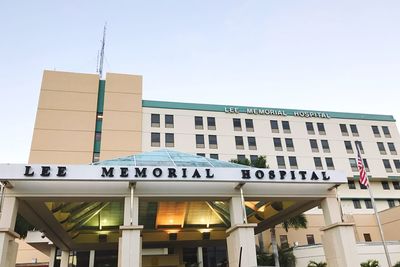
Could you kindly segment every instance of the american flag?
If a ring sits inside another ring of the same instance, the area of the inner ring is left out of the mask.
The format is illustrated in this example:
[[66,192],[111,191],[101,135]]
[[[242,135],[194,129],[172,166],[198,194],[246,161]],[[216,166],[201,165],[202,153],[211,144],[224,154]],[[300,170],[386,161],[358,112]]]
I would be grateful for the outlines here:
[[357,153],[357,167],[360,175],[360,179],[359,182],[363,185],[368,187],[369,185],[368,177],[367,176],[361,155],[358,143],[356,143]]

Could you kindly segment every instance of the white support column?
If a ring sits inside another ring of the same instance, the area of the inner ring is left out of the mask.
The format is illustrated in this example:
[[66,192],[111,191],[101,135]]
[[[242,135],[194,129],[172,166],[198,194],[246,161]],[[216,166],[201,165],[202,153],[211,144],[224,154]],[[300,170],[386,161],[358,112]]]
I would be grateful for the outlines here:
[[49,261],[49,267],[54,267],[56,254],[56,247],[54,246],[52,246],[50,250]]
[[336,198],[332,196],[324,199],[321,203],[324,215],[325,223],[325,227],[321,229],[324,233],[322,238],[325,255],[328,266],[332,267],[355,266],[359,266],[358,255],[356,248],[356,243],[354,231],[354,223],[350,223],[342,222],[339,204]]
[[204,266],[203,261],[203,249],[202,247],[198,247],[197,250],[197,259],[198,267],[202,267]]
[[228,254],[229,266],[239,266],[240,251],[242,248],[241,259],[241,266],[246,267],[253,267],[257,266],[256,253],[256,245],[255,241],[254,228],[258,225],[254,224],[243,224],[243,209],[240,196],[236,196],[231,198],[230,203],[230,211],[231,227],[227,231],[227,246]]
[[0,218],[0,266],[4,266],[7,267],[11,266],[15,266],[16,262],[16,256],[18,245],[15,241],[15,238],[19,238],[18,234],[14,232],[15,223],[18,209],[18,200],[14,197],[5,197],[2,208]]
[[89,259],[89,267],[94,267],[95,259],[95,250],[90,250]]
[[61,251],[61,256],[60,267],[68,267],[69,265],[69,259],[70,251]]

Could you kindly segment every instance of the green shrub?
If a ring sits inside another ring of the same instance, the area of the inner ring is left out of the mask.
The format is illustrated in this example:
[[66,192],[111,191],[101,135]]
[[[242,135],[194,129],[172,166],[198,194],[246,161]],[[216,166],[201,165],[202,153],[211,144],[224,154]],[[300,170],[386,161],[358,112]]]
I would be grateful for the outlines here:
[[308,265],[306,266],[309,267],[327,267],[327,263],[325,262],[320,262],[318,263],[314,261],[310,261]]
[[393,267],[400,267],[400,261],[396,263]]
[[370,260],[372,259],[369,260],[366,262],[361,263],[361,267],[379,267],[379,262],[376,260]]

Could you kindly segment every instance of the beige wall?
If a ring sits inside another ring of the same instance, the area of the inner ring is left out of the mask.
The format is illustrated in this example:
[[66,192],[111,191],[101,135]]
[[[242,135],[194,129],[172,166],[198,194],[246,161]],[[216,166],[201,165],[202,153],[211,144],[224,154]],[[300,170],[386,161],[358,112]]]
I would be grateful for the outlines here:
[[49,261],[49,257],[43,253],[29,245],[23,240],[19,239],[16,239],[17,244],[18,243],[17,264],[24,263],[34,263],[35,261],[38,263],[48,263]]
[[44,71],[37,113],[30,154],[29,162],[34,163],[65,163],[69,164],[80,163],[91,163],[93,155],[94,136],[96,116],[99,79],[98,75],[92,74],[71,73],[67,72]]

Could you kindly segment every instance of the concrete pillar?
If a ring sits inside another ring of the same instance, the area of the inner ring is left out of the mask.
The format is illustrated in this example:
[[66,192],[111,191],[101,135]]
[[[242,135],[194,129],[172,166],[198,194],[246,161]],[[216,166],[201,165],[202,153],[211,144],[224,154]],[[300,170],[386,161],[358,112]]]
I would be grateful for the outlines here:
[[61,251],[61,256],[60,267],[69,267],[69,259],[70,251]]
[[56,255],[56,250],[57,250],[55,246],[51,246],[50,250],[49,261],[49,265],[47,266],[51,267],[54,267]]
[[332,267],[355,266],[359,266],[358,255],[356,248],[356,242],[354,232],[354,223],[348,223],[342,222],[340,208],[339,204],[336,197],[326,197],[321,203],[324,215],[325,223],[325,227],[321,229],[323,233],[322,239],[324,251],[328,266]]
[[203,261],[203,249],[202,247],[198,247],[197,250],[197,259],[198,267],[202,267],[204,266]]
[[256,245],[255,240],[254,229],[258,224],[243,224],[243,209],[240,197],[236,196],[231,198],[230,203],[230,211],[231,227],[227,231],[227,245],[229,266],[239,266],[239,259],[241,253],[241,267],[253,267],[257,266],[256,251]]
[[130,196],[125,198],[124,213],[124,225],[120,227],[121,233],[121,238],[119,252],[118,266],[123,267],[140,267],[142,263],[141,258],[141,248],[142,244],[141,239],[141,231],[144,227],[138,225],[139,205],[139,199],[136,197],[133,198],[133,207],[131,204],[131,200]]
[[95,250],[90,250],[89,259],[89,267],[94,267],[95,259]]
[[0,218],[0,266],[10,267],[12,266],[14,267],[16,263],[16,256],[18,245],[15,241],[15,238],[19,238],[18,234],[14,232],[15,223],[18,209],[18,200],[14,197],[5,197],[2,208]]

